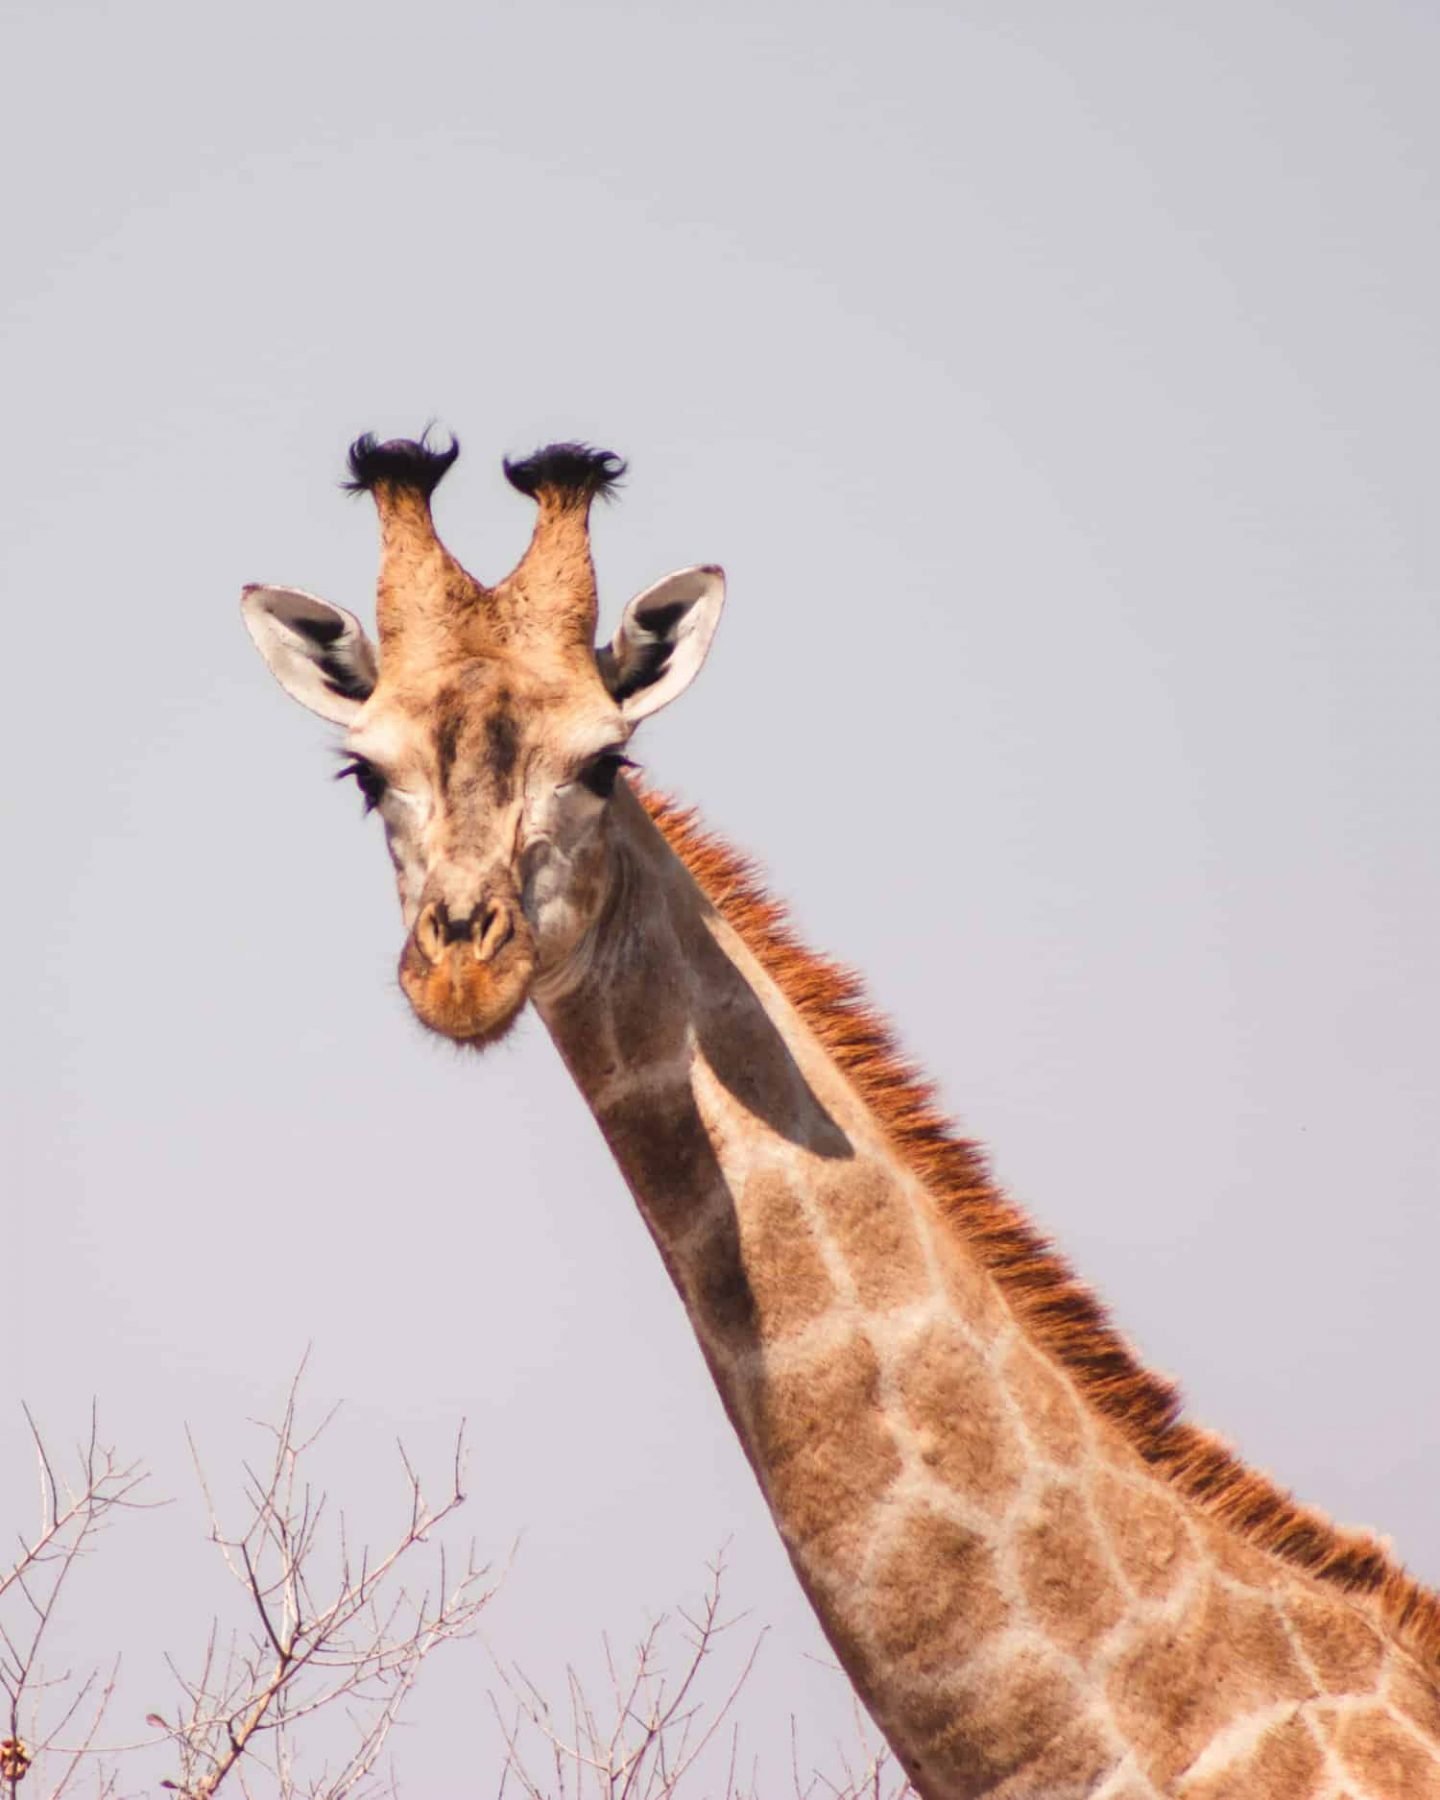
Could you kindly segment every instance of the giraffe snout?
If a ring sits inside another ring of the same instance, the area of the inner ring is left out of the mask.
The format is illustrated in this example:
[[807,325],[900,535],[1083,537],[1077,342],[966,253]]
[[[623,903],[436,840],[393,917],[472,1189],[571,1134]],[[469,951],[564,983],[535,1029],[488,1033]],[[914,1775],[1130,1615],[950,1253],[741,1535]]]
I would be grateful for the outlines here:
[[482,892],[480,899],[457,906],[437,894],[422,905],[400,960],[400,983],[419,1019],[432,1029],[457,1040],[480,1044],[492,1041],[509,1027],[527,998],[535,961],[534,939],[514,894],[497,885]]

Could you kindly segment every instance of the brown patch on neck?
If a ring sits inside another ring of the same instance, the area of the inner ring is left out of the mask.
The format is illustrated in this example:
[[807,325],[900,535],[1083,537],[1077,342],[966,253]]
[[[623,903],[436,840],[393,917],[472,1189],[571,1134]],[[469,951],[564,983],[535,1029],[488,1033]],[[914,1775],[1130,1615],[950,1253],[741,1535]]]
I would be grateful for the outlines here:
[[1116,1425],[1146,1462],[1193,1503],[1247,1541],[1348,1594],[1368,1598],[1399,1641],[1430,1664],[1440,1663],[1440,1596],[1420,1584],[1368,1533],[1340,1529],[1237,1458],[1219,1438],[1182,1418],[1178,1389],[1141,1364],[1112,1325],[1102,1304],[993,1180],[978,1146],[958,1135],[853,973],[805,948],[790,926],[783,906],[767,893],[753,864],[699,826],[696,815],[662,796],[636,788],[648,814],[713,906],[746,944],[863,1099],[901,1157],[928,1189],[940,1214],[961,1234],[992,1277],[1031,1340],[1065,1370],[1079,1396]]

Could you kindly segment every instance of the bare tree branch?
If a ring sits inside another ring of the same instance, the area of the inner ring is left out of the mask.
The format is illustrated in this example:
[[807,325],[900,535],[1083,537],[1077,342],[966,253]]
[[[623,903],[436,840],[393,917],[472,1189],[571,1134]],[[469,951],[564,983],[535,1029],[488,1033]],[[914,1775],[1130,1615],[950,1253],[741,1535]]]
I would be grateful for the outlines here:
[[[402,1524],[382,1552],[353,1546],[345,1517],[310,1478],[313,1452],[335,1412],[311,1429],[300,1424],[301,1361],[276,1422],[255,1422],[269,1439],[266,1459],[241,1465],[242,1510],[238,1530],[226,1526],[193,1438],[190,1445],[213,1542],[242,1597],[236,1625],[213,1622],[191,1673],[166,1656],[179,1698],[172,1717],[150,1712],[147,1744],[102,1745],[98,1738],[119,1678],[119,1658],[107,1669],[47,1671],[41,1656],[73,1571],[117,1510],[139,1507],[140,1472],[100,1443],[94,1416],[71,1475],[60,1468],[27,1411],[39,1487],[39,1520],[0,1575],[0,1796],[8,1800],[79,1800],[83,1773],[95,1800],[121,1800],[117,1758],[167,1743],[179,1766],[159,1785],[184,1800],[211,1800],[223,1790],[235,1800],[380,1800],[399,1791],[385,1756],[391,1733],[428,1657],[443,1643],[471,1635],[494,1587],[471,1547],[457,1569],[438,1538],[428,1560],[416,1554],[464,1503],[464,1440],[458,1432],[445,1492],[433,1503],[401,1445]],[[566,1668],[559,1711],[521,1669],[496,1665],[504,1696],[490,1695],[505,1748],[498,1793],[516,1800],[677,1800],[703,1788],[728,1800],[757,1800],[757,1770],[745,1767],[735,1712],[763,1644],[763,1630],[739,1645],[722,1605],[724,1560],[718,1557],[698,1605],[652,1624],[626,1659],[604,1639],[604,1702],[594,1701],[573,1665]],[[813,1771],[805,1781],[792,1721],[793,1800],[914,1800],[906,1780],[856,1703],[854,1741],[838,1751],[839,1775]],[[323,1712],[349,1729],[315,1735],[311,1723]],[[333,1753],[316,1767],[320,1741]],[[428,1581],[413,1578],[428,1561]]]
[[[119,1512],[147,1505],[137,1495],[146,1475],[136,1464],[121,1464],[113,1448],[102,1444],[93,1406],[86,1440],[76,1449],[74,1473],[61,1473],[28,1407],[23,1409],[35,1458],[39,1495],[39,1521],[31,1533],[19,1535],[13,1559],[0,1572],[0,1693],[3,1697],[5,1734],[0,1744],[0,1796],[14,1800],[23,1779],[38,1783],[37,1800],[60,1800],[83,1762],[95,1757],[94,1742],[115,1687],[118,1659],[103,1680],[100,1671],[47,1673],[42,1658],[67,1585],[97,1536]],[[102,1770],[97,1783],[101,1795],[113,1791],[114,1777]],[[77,1726],[80,1734],[73,1743],[64,1741]]]
[[[608,1699],[602,1719],[574,1668],[566,1668],[565,1724],[562,1729],[552,1704],[522,1670],[495,1665],[504,1693],[490,1695],[505,1751],[496,1800],[514,1786],[526,1800],[675,1800],[699,1789],[727,1800],[758,1800],[758,1771],[753,1762],[742,1774],[740,1730],[731,1717],[755,1667],[765,1632],[758,1632],[722,1678],[716,1664],[739,1620],[723,1615],[724,1559],[719,1557],[709,1566],[709,1582],[698,1608],[652,1624],[626,1663],[618,1663],[608,1640],[602,1640]],[[817,1770],[803,1781],[795,1723],[790,1723],[793,1800],[915,1800],[907,1780],[855,1699],[853,1744],[837,1750],[841,1773],[837,1778]]]
[[[618,1663],[608,1640],[602,1640],[610,1699],[602,1720],[574,1667],[566,1670],[567,1727],[561,1730],[551,1705],[522,1670],[495,1665],[505,1692],[505,1704],[494,1692],[490,1697],[506,1750],[499,1792],[513,1780],[530,1800],[672,1800],[726,1724],[753,1670],[765,1633],[758,1631],[716,1695],[707,1701],[699,1692],[726,1637],[741,1621],[722,1617],[723,1557],[710,1566],[708,1587],[694,1615],[679,1610],[676,1623],[662,1618],[649,1628],[626,1665]],[[739,1743],[732,1737],[726,1767],[725,1800],[742,1800],[735,1783]],[[548,1781],[532,1771],[537,1752],[549,1765]],[[682,1657],[673,1676],[667,1667],[675,1650]]]
[[[228,1781],[248,1796],[256,1779],[275,1800],[349,1800],[393,1791],[393,1778],[377,1785],[375,1773],[391,1730],[426,1658],[443,1643],[469,1635],[493,1590],[471,1547],[460,1573],[451,1572],[443,1545],[436,1551],[432,1586],[415,1592],[399,1583],[400,1564],[414,1565],[416,1549],[463,1504],[464,1428],[457,1436],[449,1493],[433,1506],[402,1447],[399,1458],[407,1493],[405,1524],[384,1554],[352,1553],[343,1514],[328,1531],[327,1495],[311,1487],[306,1460],[335,1413],[304,1434],[298,1420],[303,1363],[292,1380],[279,1423],[259,1423],[272,1440],[268,1467],[243,1466],[248,1513],[238,1533],[226,1530],[192,1438],[191,1448],[210,1518],[210,1537],[244,1596],[250,1624],[230,1637],[222,1655],[218,1628],[212,1630],[197,1675],[188,1678],[172,1665],[184,1702],[174,1722],[151,1715],[178,1752],[178,1776],[161,1784],[186,1800],[211,1800]],[[354,1729],[353,1743],[340,1767],[302,1781],[294,1730],[319,1712],[342,1708]],[[321,1561],[334,1566],[322,1586]]]

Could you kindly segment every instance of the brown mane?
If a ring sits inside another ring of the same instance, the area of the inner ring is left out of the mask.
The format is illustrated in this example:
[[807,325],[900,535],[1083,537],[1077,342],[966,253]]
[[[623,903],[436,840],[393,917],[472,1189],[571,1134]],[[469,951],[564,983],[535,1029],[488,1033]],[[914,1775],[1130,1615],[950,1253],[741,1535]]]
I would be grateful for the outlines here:
[[699,826],[696,814],[660,795],[636,789],[649,815],[711,903],[743,940],[859,1092],[906,1162],[925,1184],[942,1214],[972,1245],[1034,1340],[1067,1369],[1081,1395],[1120,1427],[1142,1456],[1190,1499],[1255,1545],[1373,1605],[1398,1638],[1428,1662],[1440,1662],[1440,1596],[1417,1582],[1373,1536],[1340,1528],[1238,1459],[1220,1439],[1182,1418],[1178,1389],[1143,1366],[1111,1323],[1103,1306],[991,1177],[979,1147],[957,1135],[928,1084],[899,1049],[890,1026],[870,1005],[857,975],[805,948],[791,928],[784,906],[768,894],[754,864]]

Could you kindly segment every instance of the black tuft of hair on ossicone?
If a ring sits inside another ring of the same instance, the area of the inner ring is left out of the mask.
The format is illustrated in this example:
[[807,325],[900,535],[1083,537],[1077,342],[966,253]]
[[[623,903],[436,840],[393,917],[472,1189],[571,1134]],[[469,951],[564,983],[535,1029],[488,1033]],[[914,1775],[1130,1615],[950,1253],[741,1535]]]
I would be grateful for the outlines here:
[[419,440],[393,440],[381,443],[368,433],[357,439],[350,447],[347,460],[351,478],[343,484],[347,492],[370,492],[383,483],[421,493],[428,498],[458,456],[460,448],[457,438],[451,433],[449,445],[443,449],[430,446],[428,427]]
[[534,499],[548,489],[565,498],[582,499],[611,498],[626,472],[627,464],[617,454],[575,442],[551,444],[518,461],[506,458],[503,465],[506,479],[520,492]]

